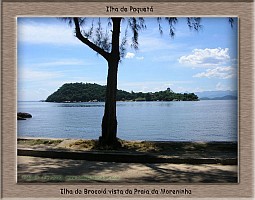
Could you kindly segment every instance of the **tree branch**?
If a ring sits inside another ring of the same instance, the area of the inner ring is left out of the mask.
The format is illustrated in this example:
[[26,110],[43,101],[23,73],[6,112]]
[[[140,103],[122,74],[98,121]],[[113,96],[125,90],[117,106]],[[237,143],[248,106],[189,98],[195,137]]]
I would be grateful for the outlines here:
[[79,22],[77,17],[75,17],[73,18],[75,26],[76,36],[79,40],[88,46],[102,56],[107,60],[109,59],[109,53],[104,50],[96,45],[90,41],[85,37],[81,34],[81,32]]

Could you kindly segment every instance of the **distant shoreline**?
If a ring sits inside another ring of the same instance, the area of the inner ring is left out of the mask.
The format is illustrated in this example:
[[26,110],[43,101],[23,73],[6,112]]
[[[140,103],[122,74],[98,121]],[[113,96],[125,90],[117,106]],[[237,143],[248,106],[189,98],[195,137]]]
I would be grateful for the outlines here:
[[[98,103],[99,101],[97,102],[88,102],[90,101],[86,102],[46,102],[45,100],[41,101],[43,100],[33,100],[29,101],[23,100],[25,101],[21,100],[23,101],[17,101],[18,103],[21,102],[35,102],[50,103]],[[198,101],[115,101],[118,102],[200,102]],[[199,100],[202,101],[236,101],[239,99],[214,99],[216,98],[209,99],[211,98],[207,99],[202,98],[202,99]],[[104,103],[104,101],[100,101],[100,102]]]
[[[127,140],[125,141],[136,142],[147,142],[164,143],[216,143],[214,144],[221,143],[238,143],[238,141],[198,141],[200,140],[194,141],[188,141],[182,140],[178,141],[174,140]],[[38,137],[20,136],[22,137],[17,137],[17,140],[83,140],[87,141],[92,140],[96,140],[98,139],[93,139],[75,138],[60,138]]]

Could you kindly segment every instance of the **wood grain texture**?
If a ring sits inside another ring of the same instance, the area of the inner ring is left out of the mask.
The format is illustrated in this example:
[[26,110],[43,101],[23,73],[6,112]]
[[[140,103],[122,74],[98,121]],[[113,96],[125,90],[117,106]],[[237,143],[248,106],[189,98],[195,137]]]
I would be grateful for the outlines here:
[[[235,16],[239,17],[239,117],[239,166],[240,172],[239,177],[240,181],[239,184],[216,185],[203,184],[171,185],[164,185],[162,186],[177,189],[180,188],[186,188],[192,190],[192,197],[216,197],[220,198],[241,197],[252,197],[253,191],[253,116],[253,101],[254,96],[253,91],[253,54],[253,1],[231,2],[200,2],[196,1],[192,2],[188,1],[184,2],[138,2],[134,3],[122,2],[113,2],[109,3],[103,2],[90,2],[86,3],[82,2],[18,2],[4,1],[2,4],[2,66],[2,133],[2,164],[3,192],[2,194],[4,198],[17,197],[21,198],[34,197],[61,197],[59,191],[63,184],[33,184],[25,185],[16,183],[16,100],[17,69],[16,65],[17,61],[16,50],[17,52],[16,34],[17,30],[16,21],[16,17],[21,16],[106,16],[112,15],[119,16],[114,14],[107,14],[104,7],[108,5],[117,6],[129,6],[131,5],[140,7],[147,6],[153,6],[155,12],[144,15],[140,14],[131,16],[216,16]],[[82,188],[120,188],[124,189],[137,187],[149,189],[163,187],[159,185],[94,185],[89,184],[85,185],[66,185],[64,186],[71,189]],[[120,16],[130,16],[129,13]]]

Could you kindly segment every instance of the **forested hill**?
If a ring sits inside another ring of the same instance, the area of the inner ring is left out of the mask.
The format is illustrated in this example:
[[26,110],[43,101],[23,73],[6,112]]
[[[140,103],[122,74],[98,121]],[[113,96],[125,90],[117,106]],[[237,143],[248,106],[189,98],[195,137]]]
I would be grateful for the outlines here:
[[[62,86],[55,92],[49,96],[46,100],[46,102],[79,102],[100,101],[105,101],[105,94],[106,86],[102,86],[97,84],[85,83],[67,83]],[[117,101],[195,101],[199,100],[197,96],[193,93],[185,93],[183,94],[179,93],[175,93],[168,87],[165,91],[161,91],[152,93],[151,92],[147,93],[138,92],[138,93],[133,92],[129,92],[121,90],[117,90]]]

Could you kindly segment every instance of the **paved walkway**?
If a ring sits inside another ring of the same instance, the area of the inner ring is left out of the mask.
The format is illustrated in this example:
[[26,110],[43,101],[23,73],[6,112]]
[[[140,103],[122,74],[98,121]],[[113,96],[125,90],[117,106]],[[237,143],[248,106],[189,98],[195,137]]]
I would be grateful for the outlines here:
[[153,183],[157,182],[164,183],[237,183],[238,170],[237,165],[228,165],[206,164],[198,165],[182,164],[160,163],[125,163],[105,162],[67,159],[57,159],[36,157],[24,156],[18,156],[17,162],[18,166],[18,182],[79,182],[116,183]]

